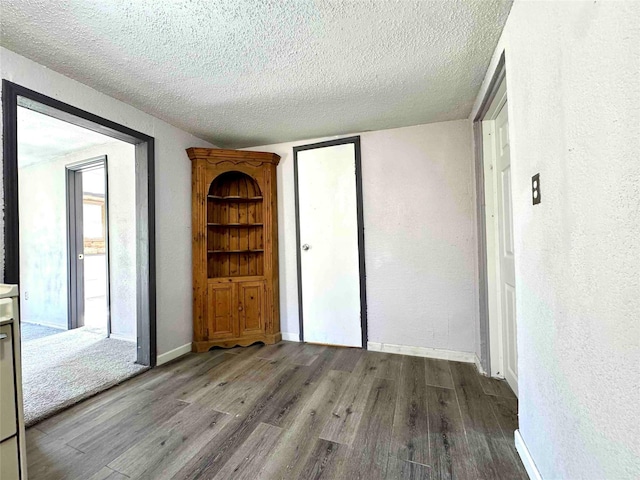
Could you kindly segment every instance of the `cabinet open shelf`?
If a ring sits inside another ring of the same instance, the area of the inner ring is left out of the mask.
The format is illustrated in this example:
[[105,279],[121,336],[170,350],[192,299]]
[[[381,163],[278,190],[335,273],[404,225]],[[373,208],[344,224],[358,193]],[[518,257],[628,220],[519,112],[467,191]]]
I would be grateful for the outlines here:
[[208,253],[223,254],[245,253],[259,253],[264,252],[264,249],[259,249],[237,250],[224,250],[220,249],[222,250],[208,250]]
[[256,227],[263,226],[263,223],[209,223],[206,225],[214,227],[242,227],[240,228],[249,227]]
[[246,275],[261,275],[264,271],[264,239],[263,194],[257,182],[249,175],[236,171],[230,171],[217,176],[210,185],[207,196],[207,231],[207,278],[231,277]]
[[237,196],[226,196],[212,195],[208,195],[208,199],[216,201],[237,202],[249,202],[262,201],[264,197],[260,196],[253,196],[249,197]]

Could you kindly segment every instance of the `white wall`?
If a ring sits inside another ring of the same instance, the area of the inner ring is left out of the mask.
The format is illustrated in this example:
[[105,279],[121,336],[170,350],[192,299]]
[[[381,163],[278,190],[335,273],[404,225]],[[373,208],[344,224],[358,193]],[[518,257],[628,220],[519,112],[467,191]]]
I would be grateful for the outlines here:
[[[191,166],[184,150],[189,147],[212,147],[214,146],[135,108],[68,78],[3,48],[0,48],[0,73],[1,77],[151,136],[155,138],[156,193],[157,321],[158,354],[161,354],[191,342],[192,336],[191,245],[191,218],[189,214],[191,202]],[[0,247],[4,253],[4,239],[0,237]],[[5,264],[3,254],[1,268]]]
[[[111,324],[111,333],[115,336],[135,341],[137,330],[136,320],[137,314],[136,230],[135,189],[135,146],[122,142],[111,143],[103,153],[107,155],[108,171],[109,264]],[[90,158],[99,155],[100,147],[93,147]]]
[[136,263],[135,222],[135,146],[105,137],[105,144],[82,149],[50,160],[29,165],[19,169],[20,240],[21,260],[20,270],[21,278],[22,318],[29,321],[67,329],[67,267],[66,178],[65,169],[66,165],[104,155],[108,157],[111,315],[112,333],[122,338],[136,340]]
[[[477,315],[476,247],[474,213],[472,145],[470,121],[462,120],[379,131],[361,133],[363,190],[369,342],[432,348],[476,353]],[[282,332],[299,335],[293,166],[293,147],[327,139],[314,139],[303,141],[250,148],[278,153],[282,158],[278,170],[278,207]]]
[[21,235],[20,233],[21,319],[25,321],[66,329],[68,324],[67,283],[67,241],[66,218],[66,192],[64,164],[53,160],[34,164],[19,169],[19,200]]
[[[640,2],[516,2],[512,10],[492,65],[505,49],[511,140],[515,231],[519,373],[519,422],[521,435],[543,479],[640,479],[640,283],[640,21]],[[540,172],[542,204],[531,205],[531,176]]]

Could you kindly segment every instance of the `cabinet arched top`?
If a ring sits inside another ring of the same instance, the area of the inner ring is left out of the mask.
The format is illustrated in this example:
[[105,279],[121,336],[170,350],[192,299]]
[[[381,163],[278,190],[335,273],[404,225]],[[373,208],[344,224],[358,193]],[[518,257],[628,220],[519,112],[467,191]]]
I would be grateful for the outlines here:
[[257,180],[248,174],[235,170],[222,173],[215,177],[210,184],[208,195],[215,198],[233,198],[248,199],[262,197],[262,192]]

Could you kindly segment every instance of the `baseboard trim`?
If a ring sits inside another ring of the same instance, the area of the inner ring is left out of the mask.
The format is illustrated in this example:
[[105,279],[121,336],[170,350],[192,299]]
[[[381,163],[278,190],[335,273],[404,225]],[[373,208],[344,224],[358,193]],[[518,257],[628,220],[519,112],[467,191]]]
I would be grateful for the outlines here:
[[479,373],[480,373],[485,376],[488,376],[487,373],[483,367],[481,362],[478,356],[476,355],[474,355],[474,362]]
[[282,341],[283,340],[287,341],[300,342],[300,337],[298,333],[293,333],[283,332],[281,333],[282,337]]
[[110,336],[110,338],[117,340],[118,340],[136,343],[136,338],[134,337],[130,337],[112,333]]
[[542,478],[519,431],[520,430],[515,430],[514,435],[515,439],[515,443],[516,449],[531,480],[542,480]]
[[21,325],[23,323],[40,326],[46,327],[59,330],[62,331],[68,331],[69,329],[65,326],[61,326],[57,324],[51,324],[44,322],[34,321],[30,321],[21,319],[20,321]]
[[179,347],[157,356],[157,360],[156,365],[159,366],[169,362],[186,354],[192,352],[192,342]]
[[372,342],[367,342],[367,350],[415,356],[454,361],[476,364],[477,357],[475,353],[455,351],[422,347],[400,345]]

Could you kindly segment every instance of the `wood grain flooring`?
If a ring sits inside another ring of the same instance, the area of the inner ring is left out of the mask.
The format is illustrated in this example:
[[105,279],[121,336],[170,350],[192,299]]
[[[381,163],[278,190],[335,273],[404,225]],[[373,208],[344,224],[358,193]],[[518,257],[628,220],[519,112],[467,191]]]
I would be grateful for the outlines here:
[[27,431],[28,471],[30,480],[223,479],[524,479],[528,478],[514,448],[513,432],[517,427],[517,399],[505,383],[479,375],[472,364],[316,345],[282,342],[275,345],[219,350],[186,356],[174,362],[146,372],[42,422]]

